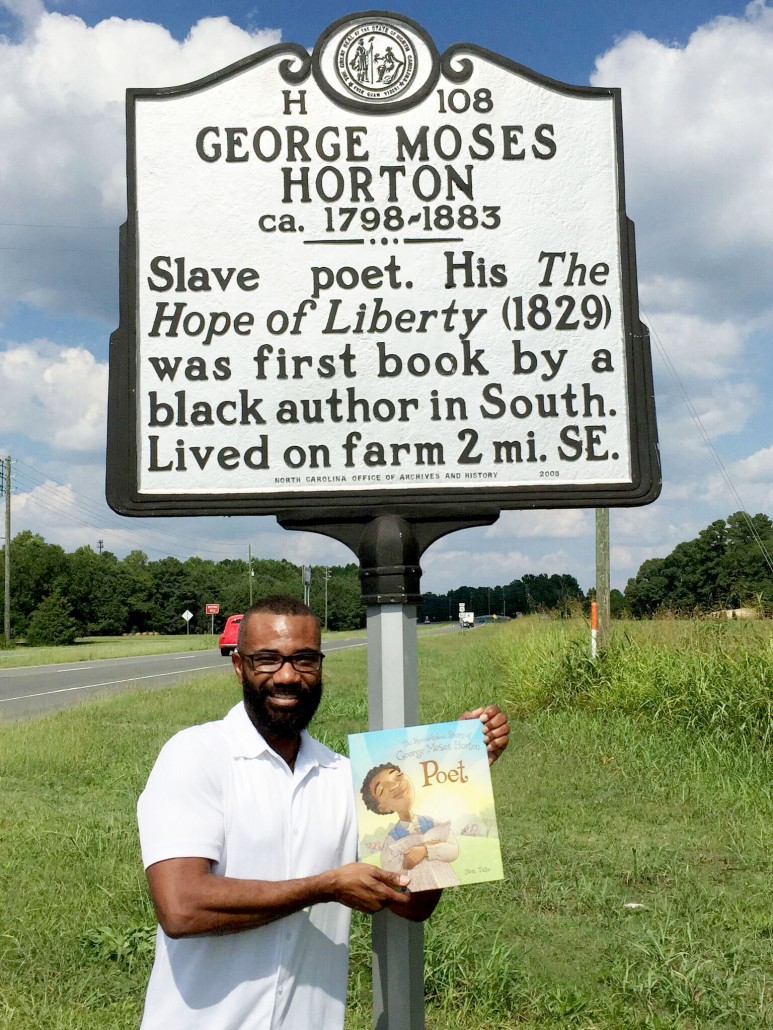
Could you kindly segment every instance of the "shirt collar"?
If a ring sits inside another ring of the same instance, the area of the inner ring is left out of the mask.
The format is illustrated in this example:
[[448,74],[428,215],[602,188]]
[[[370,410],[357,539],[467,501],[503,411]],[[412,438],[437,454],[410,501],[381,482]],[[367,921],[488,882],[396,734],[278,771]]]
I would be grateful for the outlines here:
[[[233,758],[256,758],[273,752],[265,740],[252,724],[243,702],[239,702],[226,715],[223,722],[228,732]],[[301,743],[295,766],[296,772],[305,772],[314,766],[331,766],[337,764],[342,757],[314,738],[305,729],[301,734]]]

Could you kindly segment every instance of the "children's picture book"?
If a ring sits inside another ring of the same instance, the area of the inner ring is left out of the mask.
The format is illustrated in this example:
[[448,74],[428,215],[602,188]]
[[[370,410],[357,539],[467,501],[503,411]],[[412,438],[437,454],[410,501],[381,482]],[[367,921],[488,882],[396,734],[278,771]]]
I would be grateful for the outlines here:
[[349,752],[357,807],[359,859],[409,876],[411,892],[502,879],[503,871],[488,758],[481,722],[475,719],[349,735]]

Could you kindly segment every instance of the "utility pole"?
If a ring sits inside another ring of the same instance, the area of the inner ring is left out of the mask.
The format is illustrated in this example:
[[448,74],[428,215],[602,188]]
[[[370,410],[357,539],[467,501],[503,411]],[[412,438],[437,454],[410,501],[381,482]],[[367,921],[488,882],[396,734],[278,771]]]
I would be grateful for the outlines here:
[[11,638],[10,607],[10,556],[11,534],[11,458],[9,454],[5,459],[4,468],[4,475],[0,472],[0,484],[5,494],[5,536],[4,559],[4,632],[5,640],[9,645]]
[[248,569],[249,591],[249,607],[252,608],[253,602],[253,583],[252,560],[251,543],[248,547]]
[[328,583],[331,576],[330,567],[323,567],[323,573],[325,586],[324,603],[324,626],[326,632],[328,628]]
[[100,538],[98,541],[98,552],[101,557],[102,554],[104,545],[104,541]]

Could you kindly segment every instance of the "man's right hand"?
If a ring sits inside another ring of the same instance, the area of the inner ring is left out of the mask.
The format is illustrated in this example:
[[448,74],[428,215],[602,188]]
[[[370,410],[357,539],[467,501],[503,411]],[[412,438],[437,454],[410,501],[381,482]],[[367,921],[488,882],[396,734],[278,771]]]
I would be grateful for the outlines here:
[[389,872],[367,863],[357,862],[340,867],[332,872],[333,880],[332,899],[355,910],[370,914],[380,911],[384,908],[410,904],[410,894],[404,890],[409,885],[409,877],[404,874]]
[[205,858],[176,858],[160,861],[148,867],[147,876],[153,902],[162,928],[172,938],[190,937],[210,933],[232,933],[261,926],[315,904],[337,902],[364,913],[373,914],[386,908],[410,920],[423,920],[429,916],[437,903],[441,891],[432,890],[411,894],[408,889],[409,877],[404,873],[390,872],[366,863],[354,863],[303,878],[283,881],[248,880],[216,875],[212,872],[212,862]]

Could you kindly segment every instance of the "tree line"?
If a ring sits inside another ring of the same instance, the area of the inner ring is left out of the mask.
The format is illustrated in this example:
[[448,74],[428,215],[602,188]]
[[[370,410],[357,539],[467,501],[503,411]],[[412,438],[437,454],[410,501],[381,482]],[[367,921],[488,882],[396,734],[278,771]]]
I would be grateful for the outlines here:
[[[303,596],[302,569],[289,561],[268,559],[212,561],[194,557],[181,561],[171,556],[152,561],[138,549],[120,559],[110,551],[97,552],[87,545],[69,553],[30,531],[22,531],[11,541],[11,637],[34,643],[62,643],[77,637],[148,633],[170,634],[185,632],[184,611],[191,611],[190,632],[207,633],[212,623],[204,608],[207,603],[219,603],[220,613],[214,620],[214,631],[219,633],[228,615],[246,610],[250,601],[279,591]],[[647,618],[664,611],[685,615],[725,608],[752,606],[768,614],[773,612],[773,523],[766,515],[737,512],[725,520],[714,521],[693,540],[678,544],[667,557],[646,560],[623,592],[612,590],[612,617]],[[587,609],[593,591],[584,594],[573,575],[527,574],[508,583],[489,587],[461,586],[442,594],[427,592],[418,608],[419,622],[457,620],[461,604],[477,615],[516,616],[540,611],[566,617]],[[365,609],[361,603],[358,565],[354,562],[343,566],[313,567],[310,604],[328,630],[354,630],[365,625]]]
[[739,511],[722,520],[714,521],[694,539],[678,544],[668,556],[645,561],[634,578],[629,580],[625,592],[626,603],[633,617],[648,617],[667,610],[678,614],[690,614],[750,606],[765,614],[773,613],[773,521],[763,513],[749,516]]
[[[289,561],[268,559],[210,561],[193,556],[183,561],[170,556],[151,561],[145,553],[136,549],[121,559],[108,550],[98,553],[88,545],[71,552],[25,530],[12,539],[10,556],[12,573],[11,608],[12,639],[22,639],[33,644],[69,643],[77,637],[148,633],[171,634],[186,632],[183,612],[191,611],[190,632],[209,633],[211,625],[218,634],[228,615],[245,611],[251,601],[278,591],[303,596],[302,569]],[[459,603],[478,614],[514,615],[542,610],[561,611],[570,601],[581,602],[584,594],[572,576],[527,575],[506,585],[491,587],[461,587],[442,595],[427,593],[417,612],[420,622],[458,619]],[[357,564],[312,568],[310,604],[328,630],[353,630],[365,626],[366,611],[360,600],[359,570]],[[212,621],[204,606],[217,603],[221,611]]]

